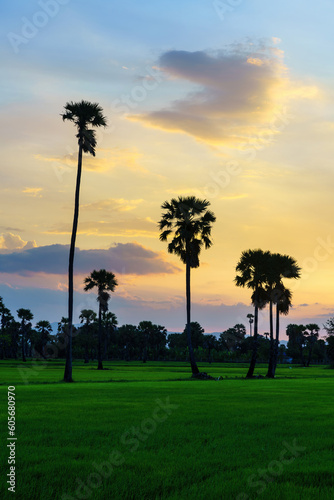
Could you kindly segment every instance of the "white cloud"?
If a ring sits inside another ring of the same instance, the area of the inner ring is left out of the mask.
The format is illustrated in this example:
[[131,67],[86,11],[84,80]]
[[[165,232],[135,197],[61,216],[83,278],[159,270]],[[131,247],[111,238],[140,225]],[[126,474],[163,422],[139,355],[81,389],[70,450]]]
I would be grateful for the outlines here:
[[35,241],[26,241],[22,239],[19,235],[16,235],[10,232],[0,234],[0,253],[7,253],[16,250],[25,250],[30,249],[36,247]]

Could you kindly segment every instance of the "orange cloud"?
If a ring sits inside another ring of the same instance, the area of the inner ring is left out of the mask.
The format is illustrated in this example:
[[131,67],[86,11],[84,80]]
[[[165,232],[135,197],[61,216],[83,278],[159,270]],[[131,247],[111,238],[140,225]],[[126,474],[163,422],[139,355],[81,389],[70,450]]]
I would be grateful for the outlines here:
[[41,197],[43,196],[39,193],[43,190],[43,188],[39,188],[35,187],[36,188],[30,187],[32,188],[27,187],[26,188],[22,190],[22,192],[31,196],[36,197]]
[[[158,233],[157,230],[157,224],[149,218],[140,218],[132,217],[125,219],[121,219],[113,221],[106,221],[102,220],[98,221],[84,221],[79,223],[78,230],[78,234],[102,236],[125,236],[133,238],[134,237],[144,237],[157,238]],[[72,227],[70,223],[63,223],[65,224],[60,224],[47,231],[48,234],[71,234]]]
[[[83,166],[84,170],[103,172],[116,168],[120,168],[129,170],[144,174],[148,173],[148,170],[141,166],[139,162],[143,155],[134,148],[116,148],[102,149],[98,149],[97,156],[84,155]],[[77,168],[77,153],[73,152],[63,156],[45,156],[38,154],[33,156],[36,159],[42,161],[51,162],[66,169]]]
[[82,206],[81,209],[85,210],[96,211],[100,211],[105,210],[110,211],[110,210],[118,212],[126,212],[134,210],[145,200],[141,199],[131,200],[126,200],[122,198],[117,199],[109,198],[110,199],[103,200],[93,203],[87,204]]

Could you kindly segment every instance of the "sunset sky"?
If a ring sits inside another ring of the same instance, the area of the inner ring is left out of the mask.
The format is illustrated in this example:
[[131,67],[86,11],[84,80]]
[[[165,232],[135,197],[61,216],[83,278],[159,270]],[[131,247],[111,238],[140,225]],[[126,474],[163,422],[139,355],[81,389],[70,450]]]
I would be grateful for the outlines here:
[[[192,271],[193,320],[200,322],[206,332],[219,332],[237,323],[247,324],[247,314],[252,311],[249,291],[236,288],[233,282],[237,262],[243,249],[258,248],[292,255],[303,269],[300,281],[285,284],[293,289],[293,310],[282,321],[282,339],[286,324],[315,322],[321,325],[334,314],[334,229],[333,204],[334,182],[334,45],[333,33],[334,3],[328,0],[267,2],[263,0],[189,1],[146,1],[21,0],[3,3],[1,19],[1,133],[2,137],[0,231],[0,295],[13,313],[20,307],[31,308],[36,320],[47,319],[52,323],[67,315],[67,269],[77,163],[77,144],[75,126],[60,119],[66,102],[84,99],[101,104],[110,126],[98,133],[97,157],[84,156],[75,273],[74,322],[84,308],[97,308],[96,295],[83,292],[82,280],[94,269],[104,268],[115,273],[119,283],[108,308],[117,315],[120,324],[151,320],[167,327],[168,331],[182,331],[185,324],[185,268],[178,258],[167,253],[167,244],[160,242],[157,224],[161,216],[161,204],[175,196],[192,194],[209,200],[217,218],[212,232],[214,247],[201,253],[201,267]],[[260,332],[268,331],[268,311],[260,317]]]

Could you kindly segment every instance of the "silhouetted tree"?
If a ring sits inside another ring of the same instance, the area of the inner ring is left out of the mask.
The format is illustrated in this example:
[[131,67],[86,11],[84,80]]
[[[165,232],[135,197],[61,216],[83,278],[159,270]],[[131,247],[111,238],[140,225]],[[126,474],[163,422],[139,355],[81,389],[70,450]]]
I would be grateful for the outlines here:
[[72,357],[73,303],[73,269],[75,245],[79,213],[79,200],[82,164],[82,153],[89,153],[95,157],[96,139],[95,131],[88,127],[105,127],[107,124],[106,119],[103,115],[103,109],[96,103],[92,103],[83,100],[79,102],[69,102],[64,106],[65,112],[61,115],[64,121],[67,120],[73,122],[77,129],[77,136],[79,149],[78,152],[78,164],[75,197],[75,201],[73,222],[71,240],[69,257],[68,280],[68,288],[69,292],[68,301],[68,333],[66,351],[66,360],[64,378],[65,382],[72,382]]
[[[60,321],[61,322],[58,322],[57,328],[56,341],[58,349],[58,356],[62,357],[67,354],[66,351],[66,341],[68,337],[68,331],[69,325],[68,318],[62,317]],[[72,337],[74,332],[75,327],[73,325],[72,330]]]
[[89,363],[89,348],[91,344],[91,339],[93,328],[91,328],[91,324],[95,322],[97,318],[96,314],[93,310],[89,309],[83,309],[79,316],[80,322],[84,324],[81,331],[84,335],[83,341],[84,343],[84,362],[85,364]]
[[330,362],[331,367],[334,368],[334,336],[332,335],[331,335],[327,337],[327,355]]
[[8,328],[10,324],[14,319],[10,311],[4,304],[2,297],[0,297],[0,319],[1,323],[0,334],[0,359],[4,359],[6,352],[10,347],[14,348],[14,343],[16,343],[16,346],[15,353],[17,349],[17,334],[15,338],[10,334],[13,333],[13,329]]
[[270,252],[257,249],[255,250],[248,250],[243,252],[239,261],[236,267],[237,275],[234,281],[235,281],[236,286],[245,287],[253,290],[251,298],[254,309],[254,322],[253,351],[250,366],[247,374],[247,378],[253,377],[257,357],[258,339],[258,310],[264,308],[267,302],[267,295],[264,287],[266,283],[267,279],[268,261],[270,257]]
[[206,334],[205,336],[204,334],[203,347],[203,348],[207,349],[208,353],[208,361],[211,365],[212,359],[212,354],[211,356],[212,350],[217,350],[218,345],[218,341],[216,336],[211,334]]
[[186,266],[186,302],[187,324],[187,337],[190,362],[193,375],[197,375],[199,372],[195,359],[192,344],[190,322],[191,324],[191,304],[190,281],[190,269],[199,267],[199,257],[202,247],[210,248],[212,244],[211,235],[212,224],[215,222],[216,218],[213,212],[208,209],[210,202],[206,200],[201,200],[193,196],[187,197],[178,197],[178,199],[173,198],[170,202],[165,201],[161,207],[164,211],[161,219],[159,223],[160,235],[160,241],[167,241],[172,235],[172,239],[168,246],[168,252],[176,254]]
[[106,305],[110,297],[109,292],[113,292],[118,284],[115,275],[111,272],[106,271],[105,269],[102,269],[98,271],[95,270],[91,272],[90,276],[86,277],[84,281],[84,290],[88,291],[96,287],[98,290],[98,295],[97,299],[99,304],[98,323],[98,370],[103,370],[102,357],[102,311],[107,310],[107,306]]
[[221,342],[222,347],[226,348],[228,351],[233,352],[237,351],[241,344],[244,340],[246,335],[246,327],[242,324],[237,324],[233,327],[229,328],[220,334],[219,338],[220,344]]
[[286,330],[286,334],[289,338],[288,345],[287,344],[288,350],[288,355],[294,359],[292,360],[299,361],[304,367],[306,364],[304,354],[304,348],[306,344],[306,340],[305,331],[306,329],[304,325],[289,324]]
[[308,358],[306,364],[307,367],[309,367],[311,362],[314,347],[319,337],[319,335],[320,327],[316,324],[307,324],[305,333],[308,349]]
[[111,337],[117,327],[118,323],[117,317],[114,313],[106,311],[103,312],[102,322],[103,326],[104,342],[104,359],[108,359],[108,345],[109,345],[111,341]]
[[37,323],[35,327],[35,331],[37,335],[35,335],[34,343],[34,347],[37,352],[43,357],[46,358],[45,347],[47,346],[49,339],[50,341],[50,336],[52,333],[52,328],[50,322],[46,320],[42,320]]
[[323,326],[327,333],[326,341],[327,343],[327,355],[330,362],[331,369],[332,368],[334,368],[334,319],[333,317],[329,319],[328,319],[324,325]]
[[[267,273],[266,290],[268,297],[270,316],[270,353],[267,377],[274,378],[276,369],[279,345],[279,314],[287,315],[291,304],[292,293],[284,286],[283,279],[299,279],[301,270],[295,259],[287,255],[283,255],[278,253],[272,253],[267,261],[268,268]],[[273,329],[273,304],[276,304],[276,336],[274,342]]]
[[25,351],[25,347],[27,330],[31,327],[31,323],[29,322],[33,319],[33,315],[32,312],[28,309],[21,308],[17,310],[17,314],[18,316],[21,320],[21,331],[22,353],[22,361],[26,363]]
[[141,349],[137,327],[134,325],[126,324],[119,327],[117,331],[117,336],[118,344],[123,354],[123,358],[127,361],[131,361],[130,360],[140,356]]

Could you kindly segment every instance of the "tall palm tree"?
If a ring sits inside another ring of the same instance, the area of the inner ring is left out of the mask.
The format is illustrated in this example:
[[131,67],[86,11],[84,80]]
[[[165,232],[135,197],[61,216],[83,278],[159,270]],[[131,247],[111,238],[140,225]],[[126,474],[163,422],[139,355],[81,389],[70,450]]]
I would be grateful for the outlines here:
[[206,200],[201,200],[193,196],[173,198],[170,202],[166,201],[160,206],[164,211],[161,219],[159,223],[160,235],[160,241],[167,241],[172,235],[172,239],[168,245],[168,252],[176,254],[186,266],[186,311],[187,319],[186,328],[190,362],[193,375],[197,375],[199,372],[195,359],[191,339],[191,308],[190,269],[199,267],[199,257],[203,244],[206,249],[212,246],[211,233],[212,225],[216,220],[214,213],[208,209],[210,202]]
[[74,213],[69,258],[68,277],[68,288],[69,292],[68,299],[68,317],[69,321],[68,334],[66,353],[66,360],[64,378],[65,382],[72,382],[72,349],[73,295],[73,267],[76,237],[79,213],[79,199],[82,165],[82,153],[88,153],[95,156],[96,140],[95,131],[88,127],[105,127],[107,122],[102,109],[97,103],[92,103],[83,100],[79,102],[68,102],[64,107],[65,111],[62,115],[63,121],[68,120],[74,123],[77,128],[77,135],[79,148],[78,153],[78,163],[76,185]]
[[26,363],[25,351],[26,335],[28,327],[31,326],[29,323],[33,318],[33,316],[32,312],[28,309],[21,308],[17,310],[17,314],[18,316],[21,320],[21,324],[22,346],[22,361]]
[[91,272],[90,276],[86,277],[84,281],[85,286],[83,290],[88,291],[96,287],[98,290],[98,295],[97,299],[99,304],[98,325],[98,370],[103,370],[102,359],[102,351],[101,347],[102,343],[102,313],[107,310],[107,303],[110,297],[109,292],[113,292],[118,284],[115,275],[111,272],[106,271],[105,269],[102,269],[98,271],[95,270]]
[[[279,314],[281,313],[287,315],[291,304],[292,293],[284,286],[283,279],[299,279],[301,270],[295,259],[287,255],[283,255],[278,253],[270,254],[268,273],[267,276],[267,288],[266,288],[270,305],[270,325],[271,343],[270,356],[268,368],[267,377],[274,378],[277,363],[279,340]],[[273,333],[273,327],[272,323],[273,319],[272,312],[272,304],[276,304],[276,337],[274,342]]]
[[268,261],[270,257],[270,252],[259,249],[254,250],[248,250],[243,252],[239,261],[236,267],[237,275],[234,279],[236,286],[250,288],[253,292],[251,298],[254,309],[253,351],[249,369],[247,374],[247,378],[253,377],[257,357],[258,341],[258,310],[264,308],[267,302],[267,294],[264,288],[267,277]]

